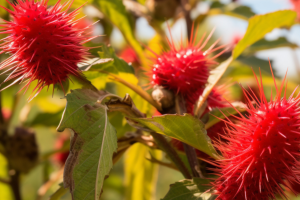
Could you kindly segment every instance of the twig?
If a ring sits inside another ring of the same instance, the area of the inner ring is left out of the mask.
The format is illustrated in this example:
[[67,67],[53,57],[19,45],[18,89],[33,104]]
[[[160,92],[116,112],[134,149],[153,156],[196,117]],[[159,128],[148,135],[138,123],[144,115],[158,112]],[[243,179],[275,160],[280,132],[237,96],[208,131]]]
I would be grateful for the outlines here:
[[[200,165],[194,148],[187,144],[183,143],[184,149],[189,163],[192,170],[192,173],[194,177],[199,177],[204,178],[200,170]],[[182,96],[179,96],[177,95],[175,100],[176,104],[176,112],[181,115],[185,113],[186,112],[186,108],[185,103]]]
[[59,200],[68,190],[68,189],[63,187],[62,185],[54,194],[53,193],[49,199],[50,200]]
[[[108,73],[112,78],[117,81],[121,83],[134,91],[143,98],[147,101],[158,110],[162,110],[161,108],[153,99],[149,94],[140,88],[135,85],[132,84],[126,81],[118,76],[114,74]],[[107,73],[107,72],[102,71],[105,73]]]
[[181,6],[185,17],[187,29],[187,34],[189,42],[191,38],[190,38],[192,34],[191,33],[192,29],[192,25],[193,23],[190,15],[190,11],[191,7],[190,8],[189,0],[180,0],[181,2]]
[[158,146],[164,151],[165,151],[170,158],[176,166],[186,179],[190,179],[192,178],[188,170],[183,162],[176,151],[165,138],[165,137],[157,133],[153,132],[151,132],[151,134],[155,140]]
[[[149,130],[150,133],[153,137],[159,148],[166,152],[167,154],[182,173],[186,178],[190,178],[191,176],[188,170],[180,158],[176,151],[170,144],[166,139],[165,137],[159,134]],[[106,103],[109,112],[115,111],[120,112],[121,112],[126,116],[134,117],[138,118],[142,118],[146,117],[146,115],[139,111],[134,105],[132,99],[127,94],[124,99],[114,100],[116,101],[110,101]],[[128,118],[127,121],[129,120]]]
[[158,164],[172,169],[178,171],[178,169],[174,164],[170,163],[163,162],[157,159],[151,154],[150,153],[151,158],[145,158],[151,162],[156,163]]
[[41,200],[45,195],[47,192],[53,185],[54,184],[60,179],[63,177],[64,165],[59,171],[55,173],[51,176],[50,180],[45,183],[39,188],[38,193],[37,200]]
[[6,184],[10,184],[10,180],[4,178],[0,178],[0,182]]
[[12,189],[15,200],[22,200],[20,190],[20,172],[16,171],[15,172],[15,173],[10,176],[11,181],[10,182],[11,189]]

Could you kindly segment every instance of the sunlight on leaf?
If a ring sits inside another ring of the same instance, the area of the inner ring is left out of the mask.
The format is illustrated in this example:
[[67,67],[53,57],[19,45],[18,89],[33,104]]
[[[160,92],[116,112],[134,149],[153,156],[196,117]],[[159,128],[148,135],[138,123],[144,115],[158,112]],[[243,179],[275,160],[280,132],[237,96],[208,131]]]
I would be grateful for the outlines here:
[[107,94],[100,91],[96,92],[88,89],[73,90],[71,93],[67,95],[67,105],[60,124],[57,131],[62,131],[66,128],[73,130],[74,134],[71,139],[70,153],[65,165],[64,180],[64,187],[69,187],[69,188],[74,200],[80,200],[84,199],[89,200],[98,200],[101,194],[104,179],[109,173],[113,165],[112,161],[112,157],[117,148],[117,139],[115,130],[109,122],[107,115],[107,108],[103,105],[96,101]]
[[182,180],[170,185],[170,189],[166,196],[161,200],[211,200],[215,199],[214,195],[210,194],[212,193],[207,193],[207,191],[210,187],[208,185],[210,181],[207,179],[193,178],[192,180],[188,179]]
[[212,144],[210,139],[207,135],[204,125],[201,121],[188,114],[183,115],[185,116],[179,115],[169,115],[157,116],[150,118],[134,118],[133,120],[143,125],[156,132],[176,139],[186,143],[207,154],[214,158],[218,158],[218,155]]
[[234,49],[233,54],[233,58],[235,59],[249,46],[265,36],[265,34],[266,34],[272,31],[273,29],[281,27],[288,27],[292,26],[295,22],[295,21],[297,14],[295,11],[287,10],[281,10],[283,11],[279,11],[262,15],[257,15],[249,19],[249,24],[245,35],[236,46]]
[[133,22],[131,17],[127,11],[126,10],[124,5],[123,4],[122,0],[99,0],[95,2],[98,4],[101,11],[115,26],[117,26],[133,49],[134,49],[140,59],[142,64],[146,67],[147,65],[147,61],[140,44],[139,43],[136,39],[134,35],[133,28]]
[[128,150],[125,156],[124,163],[125,172],[126,200],[154,200],[155,198],[156,182],[158,170],[158,165],[149,161],[145,158],[150,158],[150,154],[159,160],[162,156],[162,152],[158,150],[152,150],[148,147],[140,143],[136,143]]

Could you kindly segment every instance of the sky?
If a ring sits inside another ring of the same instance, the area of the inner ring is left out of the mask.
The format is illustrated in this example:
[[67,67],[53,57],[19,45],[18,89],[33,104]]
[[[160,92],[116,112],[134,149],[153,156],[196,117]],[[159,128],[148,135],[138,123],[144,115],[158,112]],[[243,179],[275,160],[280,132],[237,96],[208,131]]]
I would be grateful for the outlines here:
[[[223,15],[212,16],[208,21],[210,27],[216,28],[215,34],[219,37],[224,44],[229,43],[235,35],[242,35],[246,32],[247,26],[247,21]],[[288,68],[288,75],[292,76],[296,74],[296,64],[293,56],[295,52],[300,61],[300,49],[294,50],[287,48],[279,48],[271,50],[261,51],[256,55],[260,58],[265,59],[271,58],[274,61],[273,66],[279,75],[284,75]],[[258,14],[263,14],[285,9],[291,9],[292,6],[288,0],[237,0],[241,4],[251,7],[254,12]],[[300,25],[295,25],[289,30],[284,30],[276,29],[266,35],[266,39],[273,40],[281,36],[285,36],[289,41],[300,45]],[[137,36],[138,40],[151,39],[155,34],[155,32],[145,19],[141,18],[137,22]],[[186,25],[184,19],[179,19],[171,29],[173,37],[179,39],[181,35],[186,36]],[[197,16],[197,13],[205,12],[208,8],[208,3],[203,2],[198,5],[193,14]],[[113,30],[113,39],[112,43],[118,43],[122,38],[122,34],[117,30]],[[231,2],[231,0],[220,0],[224,3]]]

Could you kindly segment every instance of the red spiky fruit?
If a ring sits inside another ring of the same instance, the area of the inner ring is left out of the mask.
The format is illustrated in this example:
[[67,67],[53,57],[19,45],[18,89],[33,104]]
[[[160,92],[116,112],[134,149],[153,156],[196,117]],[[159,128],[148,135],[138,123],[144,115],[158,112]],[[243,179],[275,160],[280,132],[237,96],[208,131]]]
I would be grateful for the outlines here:
[[179,47],[176,47],[173,41],[169,41],[170,50],[166,52],[162,53],[162,55],[157,55],[154,53],[156,56],[151,73],[152,77],[151,81],[152,85],[157,85],[162,86],[174,92],[174,94],[178,94],[184,97],[187,102],[194,104],[199,97],[202,93],[209,76],[210,70],[212,65],[217,63],[213,60],[218,56],[223,53],[223,51],[216,55],[212,57],[208,57],[211,53],[220,49],[224,48],[224,46],[215,47],[219,41],[218,39],[211,47],[204,51],[204,49],[213,32],[212,31],[204,42],[203,41],[205,34],[202,37],[198,44],[195,43],[195,39],[192,34],[190,42],[185,47],[182,42]]
[[[262,78],[258,84],[260,94],[260,98],[253,97],[252,94],[244,90],[244,94],[248,100],[248,116],[235,117],[240,121],[235,124],[229,121],[225,121],[228,127],[226,139],[230,142],[215,145],[222,152],[224,159],[218,161],[220,168],[215,171],[221,176],[213,183],[219,195],[217,199],[226,200],[264,200],[275,199],[275,195],[285,196],[284,192],[281,186],[289,187],[295,183],[300,183],[300,178],[296,175],[299,173],[300,143],[300,133],[299,124],[300,120],[299,109],[300,95],[293,99],[294,92],[287,100],[285,91],[283,99],[281,97],[282,89],[286,79],[284,79],[280,88],[278,89],[273,75],[277,95],[273,101],[271,96],[271,101],[267,102],[263,89]],[[257,101],[257,107],[252,106],[251,100]],[[298,193],[292,187],[293,193]]]
[[[77,66],[78,63],[84,61],[89,54],[86,47],[83,47],[82,44],[93,38],[85,36],[85,31],[88,27],[79,30],[75,25],[81,20],[74,20],[80,8],[68,13],[67,12],[71,5],[67,3],[60,5],[60,0],[52,7],[47,7],[47,0],[43,0],[39,2],[34,2],[34,0],[18,0],[16,5],[11,4],[8,0],[6,1],[14,8],[14,12],[2,6],[0,6],[10,13],[12,17],[12,21],[6,21],[6,24],[0,24],[3,28],[1,34],[10,34],[6,38],[2,39],[2,43],[0,46],[1,53],[9,53],[11,56],[0,64],[0,69],[7,69],[6,72],[11,71],[10,75],[6,78],[5,82],[14,80],[9,86],[15,83],[27,80],[27,84],[22,89],[29,86],[32,81],[37,80],[37,85],[33,91],[37,94],[46,86],[58,83],[62,86],[62,81],[65,81],[71,75],[82,78],[82,75]],[[67,6],[66,10],[63,9]]]

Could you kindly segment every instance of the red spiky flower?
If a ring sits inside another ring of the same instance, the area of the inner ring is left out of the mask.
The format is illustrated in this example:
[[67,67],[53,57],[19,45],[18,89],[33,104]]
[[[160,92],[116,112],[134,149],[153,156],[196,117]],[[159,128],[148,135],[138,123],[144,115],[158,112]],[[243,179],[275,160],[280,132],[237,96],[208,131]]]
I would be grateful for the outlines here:
[[37,80],[37,85],[34,90],[36,96],[44,87],[59,83],[62,87],[62,82],[69,78],[70,74],[82,78],[82,74],[76,65],[84,60],[90,54],[86,51],[89,49],[81,45],[93,38],[86,36],[85,31],[88,27],[84,29],[79,29],[75,27],[79,20],[74,20],[80,8],[68,13],[67,12],[73,1],[69,4],[67,2],[60,6],[60,0],[52,7],[48,8],[47,5],[48,0],[43,0],[39,2],[32,0],[17,0],[17,4],[12,4],[7,0],[7,2],[14,8],[14,12],[2,6],[1,7],[11,13],[12,21],[5,21],[7,24],[0,24],[3,28],[1,34],[9,34],[6,38],[2,39],[2,43],[0,46],[0,53],[9,53],[11,56],[0,64],[0,70],[7,69],[4,73],[11,71],[9,75],[4,82],[14,80],[7,87],[19,82],[27,80],[27,84],[22,89],[29,86],[32,81]]
[[202,93],[205,85],[208,79],[210,71],[212,65],[217,63],[213,60],[225,51],[223,51],[212,57],[208,57],[211,53],[223,48],[223,45],[215,48],[219,40],[215,41],[206,51],[204,48],[208,42],[213,33],[212,31],[204,42],[205,33],[196,45],[195,37],[191,34],[191,39],[187,46],[184,46],[182,41],[178,48],[175,45],[172,38],[168,42],[170,47],[169,51],[165,52],[161,55],[157,55],[154,53],[156,56],[151,73],[152,77],[151,81],[152,85],[159,85],[164,87],[172,91],[176,94],[183,96],[187,102],[194,104],[199,97]]
[[[296,194],[298,192],[289,185],[300,184],[299,174],[300,142],[300,131],[299,127],[300,117],[299,112],[300,94],[295,99],[293,96],[297,88],[287,100],[286,95],[286,91],[284,91],[284,95],[281,99],[281,95],[285,82],[285,78],[278,90],[275,80],[274,75],[273,76],[276,92],[275,100],[271,97],[271,101],[267,102],[262,82],[262,78],[260,76],[260,85],[256,76],[255,76],[260,92],[260,98],[257,98],[252,91],[242,90],[248,101],[248,116],[233,117],[238,119],[238,123],[232,123],[229,119],[226,123],[228,127],[225,139],[230,142],[217,144],[216,147],[222,152],[224,159],[218,161],[220,169],[215,170],[221,176],[213,183],[219,195],[218,199],[225,200],[264,200],[275,199],[275,195],[285,196],[282,186],[290,188]],[[256,107],[251,103],[252,99],[258,103]]]

